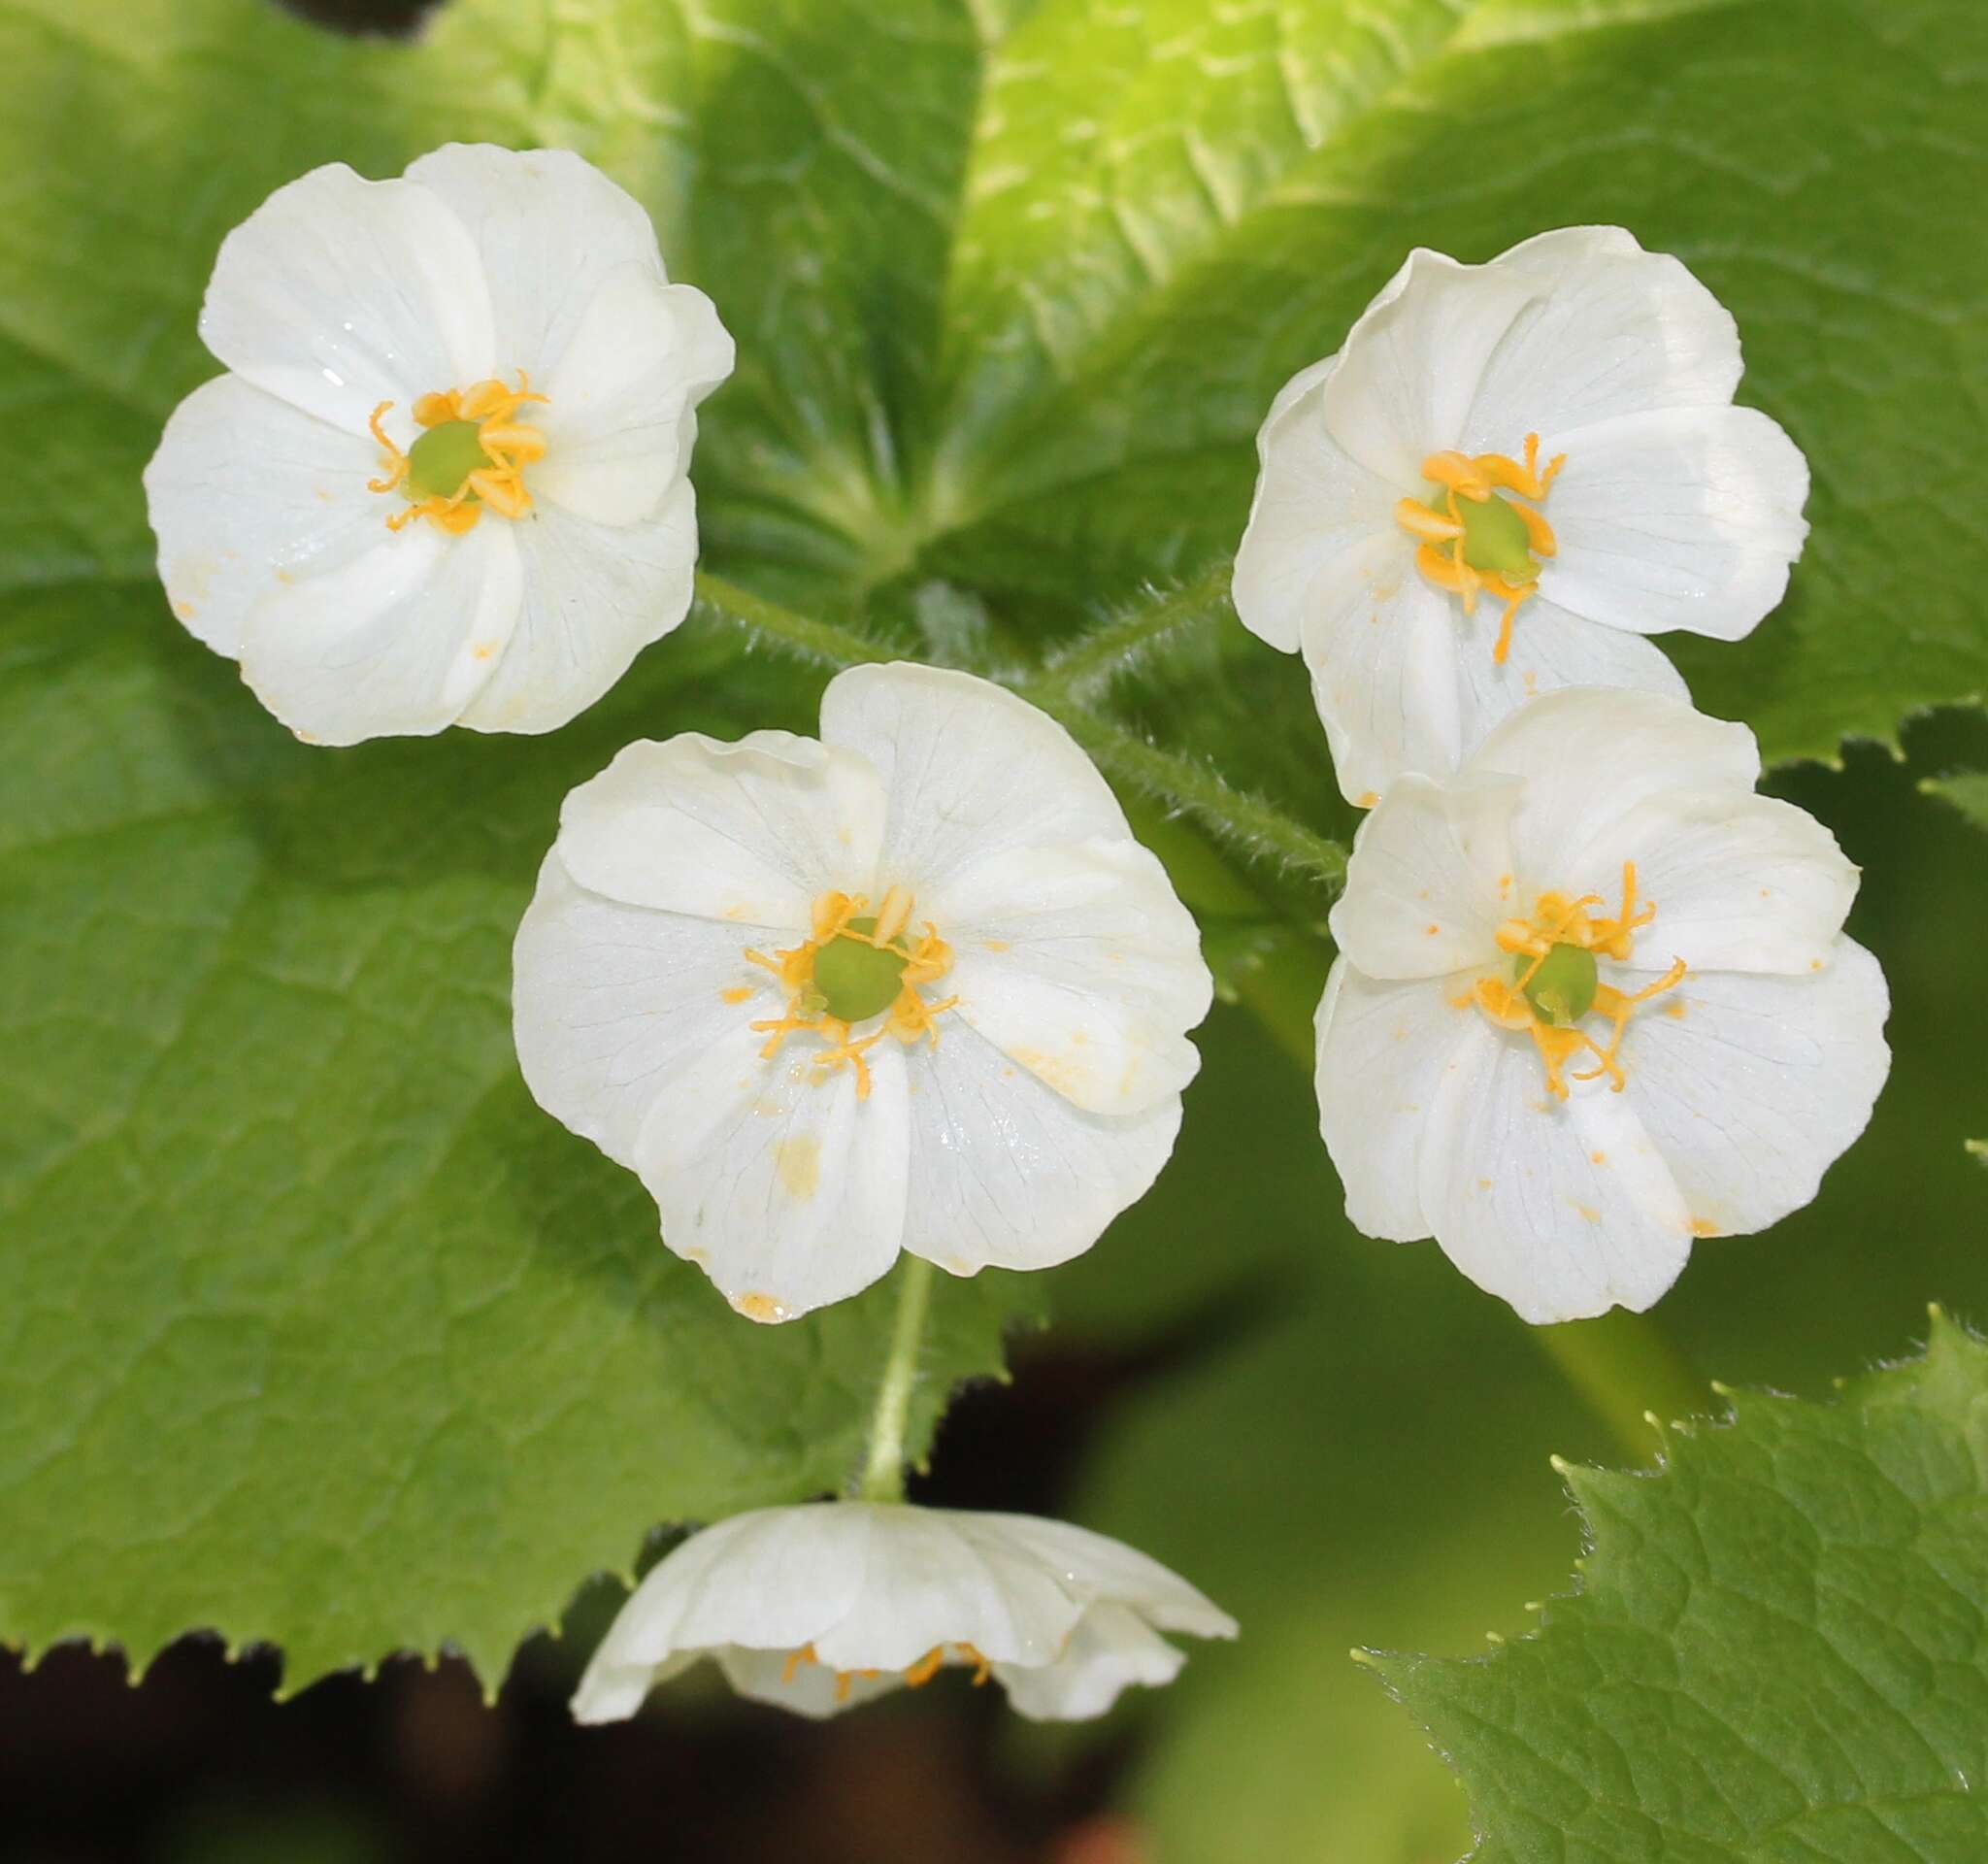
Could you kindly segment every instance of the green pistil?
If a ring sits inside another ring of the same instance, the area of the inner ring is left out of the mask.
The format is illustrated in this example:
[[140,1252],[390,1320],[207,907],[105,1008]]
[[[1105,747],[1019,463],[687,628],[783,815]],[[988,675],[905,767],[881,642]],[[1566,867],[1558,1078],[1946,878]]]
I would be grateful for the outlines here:
[[[1596,959],[1589,949],[1569,943],[1556,943],[1521,988],[1538,1015],[1555,1027],[1569,1027],[1580,1021],[1592,1009],[1599,982]],[[1523,978],[1536,961],[1533,955],[1521,952],[1514,959],[1514,978]]]
[[815,955],[812,974],[813,995],[820,997],[825,1015],[853,1025],[887,1010],[899,994],[909,954],[893,946],[879,948],[867,942],[877,923],[873,916],[850,920],[845,932],[821,948]]
[[[1539,571],[1530,549],[1530,538],[1524,522],[1509,502],[1494,492],[1487,500],[1478,501],[1458,494],[1455,499],[1456,514],[1464,527],[1464,558],[1473,568],[1501,575],[1514,582],[1531,580]],[[1451,516],[1447,488],[1432,485],[1429,508],[1442,517]]]
[[[427,430],[410,448],[407,488],[418,500],[452,497],[473,472],[484,470],[495,464],[480,445],[479,422],[451,419]],[[476,499],[470,492],[465,502]]]

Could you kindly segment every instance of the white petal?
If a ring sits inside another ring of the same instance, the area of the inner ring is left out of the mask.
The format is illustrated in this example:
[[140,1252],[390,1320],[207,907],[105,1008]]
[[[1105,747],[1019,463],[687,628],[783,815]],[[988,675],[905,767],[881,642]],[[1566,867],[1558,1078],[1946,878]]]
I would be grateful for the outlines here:
[[840,674],[827,685],[820,708],[823,743],[865,756],[877,768],[888,794],[887,823],[878,861],[878,879],[926,898],[965,867],[1012,848],[1066,846],[1094,838],[1130,839],[1124,815],[1102,777],[1061,725],[1011,692],[989,682],[957,671],[899,663],[859,667]]
[[1158,1561],[1123,1543],[1067,1521],[1027,1514],[956,1510],[948,1515],[959,1535],[984,1553],[998,1544],[1025,1551],[1058,1576],[1063,1588],[1086,1607],[1102,1602],[1123,1604],[1159,1628],[1206,1637],[1235,1638],[1237,1623],[1189,1582]]
[[520,1067],[534,1097],[547,1111],[621,1164],[633,1167],[636,1137],[648,1109],[676,1071],[709,1050],[742,1022],[778,1015],[784,999],[768,973],[743,957],[748,936],[737,926],[609,901],[575,884],[555,848],[542,867],[536,891],[518,928],[514,954],[514,1027]]
[[560,361],[545,380],[547,403],[531,416],[547,436],[547,456],[530,470],[528,483],[536,495],[605,525],[630,525],[652,515],[687,465],[696,428],[690,412],[732,371],[733,346],[708,297],[689,285],[665,285],[649,268],[626,265],[602,279]]
[[905,1680],[900,1671],[837,1671],[818,1661],[798,1662],[790,1651],[731,1648],[719,1653],[719,1663],[728,1681],[738,1694],[817,1720],[829,1718],[905,1687]]
[[1394,784],[1356,832],[1343,894],[1328,915],[1333,937],[1352,965],[1375,980],[1437,978],[1498,960],[1495,931],[1515,902],[1509,825],[1522,789],[1513,782],[1467,777],[1442,783],[1410,774]]
[[516,627],[489,681],[463,713],[459,722],[477,730],[537,733],[558,728],[594,703],[620,679],[641,649],[674,630],[688,613],[697,549],[694,495],[688,482],[679,480],[653,520],[611,529],[542,502],[515,528],[523,568],[523,601]]
[[703,1270],[738,1311],[763,1322],[789,1319],[858,1292],[885,1273],[897,1257],[904,1229],[909,1173],[909,1120],[903,1049],[889,1039],[868,1051],[870,1093],[861,1099],[851,1066],[824,1076],[811,1065],[821,1045],[812,1035],[793,1035],[770,1060],[760,1054],[767,1038],[743,1018],[703,1054],[686,1061],[662,1082],[635,1142],[635,1165],[659,1206],[665,1243]]
[[953,949],[954,968],[932,988],[958,997],[957,1015],[1057,1092],[1092,1113],[1133,1114],[1179,1093],[1198,1068],[1198,1054],[1182,1033],[1207,1015],[1213,983],[1200,953],[1198,930],[1154,855],[1135,842],[1114,839],[1061,849],[1010,849],[965,867],[921,901]]
[[1541,594],[1579,616],[1638,633],[1681,629],[1725,640],[1743,638],[1780,600],[1808,528],[1801,513],[1809,486],[1806,461],[1784,431],[1767,416],[1748,408],[1715,408],[1634,416],[1587,430],[1569,446],[1567,462],[1549,492],[1546,508],[1559,549],[1541,571]]
[[920,1047],[908,1056],[911,1122],[910,1192],[904,1247],[959,1276],[987,1267],[1033,1269],[1054,1266],[1088,1248],[1116,1215],[1144,1194],[1169,1157],[1181,1120],[1177,1095],[1126,1117],[1085,1113],[1011,1061],[968,1026],[944,1018],[938,1047]]
[[1568,686],[1618,687],[1652,692],[1688,702],[1688,687],[1662,650],[1641,636],[1588,621],[1535,595],[1518,610],[1508,658],[1501,665],[1492,657],[1503,607],[1495,601],[1479,601],[1474,617],[1460,617],[1461,738],[1467,761],[1494,728],[1529,700]]
[[1038,1663],[1049,1660],[1063,1646],[1087,1601],[1067,1576],[1045,1562],[1026,1544],[972,1513],[878,1504],[868,1508],[873,1523],[862,1594],[844,1620],[814,1637],[815,1653],[831,1669],[902,1671],[943,1645],[970,1644],[990,1660]]
[[1340,351],[1340,365],[1321,385],[1324,425],[1345,453],[1407,496],[1422,488],[1421,462],[1433,451],[1457,446],[1490,356],[1521,312],[1542,290],[1542,282],[1507,266],[1465,266],[1444,255],[1417,248],[1352,328]]
[[1589,423],[1658,409],[1711,406],[1729,402],[1741,371],[1739,335],[1732,316],[1676,257],[1644,251],[1630,233],[1615,227],[1571,227],[1543,233],[1513,248],[1491,263],[1496,270],[1529,277],[1542,288],[1537,300],[1518,316],[1484,367],[1481,388],[1456,442],[1465,451],[1516,453],[1527,433],[1541,433],[1547,455]]
[[1616,823],[1650,796],[1680,789],[1728,790],[1750,795],[1760,771],[1757,745],[1745,726],[1709,718],[1679,699],[1642,691],[1569,688],[1547,694],[1513,714],[1491,733],[1465,766],[1470,776],[1506,775],[1528,780],[1511,828],[1523,905],[1538,889],[1566,888],[1568,865],[1592,848],[1605,849]]
[[1346,455],[1325,429],[1319,385],[1338,364],[1335,356],[1299,373],[1279,393],[1257,438],[1259,472],[1249,517],[1237,554],[1232,593],[1238,616],[1251,631],[1283,652],[1298,650],[1312,582],[1322,569],[1350,551],[1396,535],[1393,509],[1403,488],[1375,475]]
[[365,489],[381,469],[377,444],[331,425],[229,375],[195,389],[174,412],[145,476],[150,520],[159,541],[158,570],[175,613],[195,636],[219,653],[238,656],[247,613],[268,592],[300,578],[337,569],[385,541],[384,518],[397,506]]
[[436,195],[471,234],[489,283],[492,302],[494,372],[511,381],[520,365],[533,373],[538,389],[546,385],[539,376],[559,362],[581,314],[607,275],[618,267],[637,264],[660,284],[665,275],[651,221],[639,203],[591,164],[564,150],[514,150],[487,145],[449,144],[412,163],[404,178]]
[[280,189],[223,241],[200,317],[200,332],[210,350],[248,382],[355,434],[364,434],[369,414],[383,399],[408,407],[418,395],[488,378],[499,366],[490,295],[479,251],[462,222],[430,190],[405,180],[366,182],[342,163],[318,168]]
[[523,596],[517,544],[509,524],[488,520],[456,538],[422,520],[395,534],[381,530],[378,544],[336,568],[269,591],[245,618],[240,655],[244,679],[272,713],[309,742],[343,746],[381,736],[434,734],[454,721],[483,684],[510,639]]
[[1590,1316],[1618,1305],[1638,1312],[1653,1304],[1675,1280],[1689,1254],[1692,1233],[1686,1203],[1637,1114],[1632,1094],[1613,1092],[1605,1080],[1571,1080],[1567,1102],[1548,1097],[1541,1064],[1529,1036],[1497,1029],[1480,1018],[1442,1079],[1423,1138],[1419,1182],[1422,1205],[1444,1254],[1477,1285],[1508,1302],[1522,1318],[1537,1324]]
[[728,745],[695,734],[627,746],[603,773],[571,792],[562,808],[558,849],[569,871],[581,885],[612,899],[789,934],[805,934],[813,899],[833,887],[858,894],[870,890],[884,809],[881,785],[864,760],[783,732],[760,731]]
[[1082,1615],[1057,1661],[1038,1667],[999,1664],[993,1670],[1016,1712],[1032,1721],[1092,1719],[1106,1713],[1128,1684],[1157,1686],[1170,1682],[1185,1662],[1184,1655],[1127,1608],[1108,1604],[1093,1607]]
[[1480,1017],[1469,999],[1470,980],[1432,979],[1384,983],[1367,978],[1342,955],[1333,966],[1316,1016],[1316,1087],[1322,1136],[1344,1188],[1348,1220],[1365,1235],[1400,1242],[1420,1240],[1433,1232],[1420,1201],[1419,1157],[1441,1082],[1458,1063],[1465,1037]]
[[1682,957],[1693,968],[1806,975],[1829,958],[1857,889],[1858,873],[1822,823],[1791,804],[1761,796],[1736,796],[1729,790],[1668,790],[1609,823],[1606,832],[1569,861],[1561,886],[1571,893],[1598,892],[1614,912],[1625,861],[1635,863],[1639,900],[1656,905],[1656,918],[1634,939],[1638,967],[1659,973],[1673,957]]
[[580,1721],[612,1720],[631,1713],[648,1686],[709,1652],[743,1646],[785,1652],[800,1648],[847,1614],[862,1591],[871,1531],[870,1511],[830,1505],[771,1508],[733,1516],[689,1537],[654,1567],[621,1609],[588,1666],[573,1707]]
[[1447,776],[1463,756],[1465,724],[1460,698],[1460,658],[1468,644],[1459,604],[1419,575],[1407,534],[1396,532],[1321,568],[1304,599],[1302,647],[1342,794],[1359,806],[1371,806],[1406,771]]
[[[1701,1234],[1760,1231],[1813,1199],[1825,1169],[1861,1134],[1889,1068],[1889,1051],[1881,1034],[1890,1002],[1882,974],[1872,954],[1848,939],[1838,939],[1826,968],[1804,977],[1765,977],[1718,972],[1699,973],[1632,1019],[1621,1052],[1632,1097],[1680,1186]],[[1683,1015],[1661,1014],[1675,998]]]

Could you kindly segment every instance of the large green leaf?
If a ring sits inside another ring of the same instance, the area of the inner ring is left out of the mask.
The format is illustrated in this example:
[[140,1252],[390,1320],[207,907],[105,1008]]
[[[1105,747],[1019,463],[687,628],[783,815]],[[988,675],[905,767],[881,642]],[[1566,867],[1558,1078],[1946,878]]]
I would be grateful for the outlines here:
[[1465,1778],[1480,1835],[1477,1864],[1755,1864],[1811,1858],[1838,1864],[1971,1864],[1988,1852],[1988,1808],[1978,1794],[1988,1750],[1988,1346],[1936,1313],[1925,1357],[1856,1381],[1834,1405],[1747,1392],[1722,1424],[1676,1426],[1655,1476],[1561,1466],[1589,1540],[1578,1593],[1547,1605],[1537,1633],[1483,1659],[1368,1658]]
[[[1075,728],[1130,796],[1186,816],[1176,867],[1204,868],[1203,832],[1253,860],[1247,882],[1210,879],[1203,909],[1228,982],[1302,1048],[1305,980],[1344,830],[1298,668],[1244,640],[1218,596],[1254,471],[1248,439],[1281,378],[1325,350],[1415,241],[1480,257],[1547,223],[1607,216],[1686,255],[1736,308],[1750,345],[1749,394],[1789,423],[1817,465],[1816,536],[1790,606],[1744,648],[1690,659],[1707,702],[1756,718],[1775,754],[1832,750],[1845,730],[1890,736],[1905,710],[1982,688],[1986,634],[1963,577],[1988,258],[1941,211],[1978,184],[1987,25],[1968,0],[1866,7],[1816,0],[1290,0],[1263,7],[1172,0],[1109,10],[1077,0],[455,1],[417,47],[343,43],[248,0],[0,0],[12,106],[0,125],[0,393],[17,448],[0,520],[0,1636],[116,1638],[140,1655],[193,1623],[286,1645],[290,1678],[453,1638],[489,1673],[589,1568],[625,1565],[648,1524],[834,1483],[850,1463],[888,1293],[773,1336],[743,1328],[654,1240],[650,1209],[626,1180],[532,1110],[505,1034],[506,946],[564,790],[634,734],[808,722],[825,663],[909,647],[1011,671]],[[554,740],[302,750],[163,612],[137,478],[172,404],[212,371],[193,319],[218,240],[275,185],[333,158],[381,175],[455,137],[570,145],[603,162],[655,213],[674,273],[710,288],[740,341],[740,373],[709,406],[698,459],[711,609]],[[925,1413],[949,1375],[989,1367],[1011,1284],[945,1288]]]

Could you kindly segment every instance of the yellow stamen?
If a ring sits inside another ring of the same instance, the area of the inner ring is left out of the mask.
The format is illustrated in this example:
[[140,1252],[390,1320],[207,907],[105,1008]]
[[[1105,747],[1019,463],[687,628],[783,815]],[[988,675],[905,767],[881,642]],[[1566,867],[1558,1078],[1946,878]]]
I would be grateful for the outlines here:
[[408,483],[412,461],[384,432],[380,419],[395,403],[382,401],[369,417],[369,428],[385,454],[382,477],[366,482],[368,489],[379,494],[402,490],[409,504],[385,517],[388,529],[397,532],[416,518],[426,518],[450,535],[461,535],[474,528],[485,508],[507,518],[520,518],[533,504],[522,476],[523,468],[546,455],[544,431],[516,420],[517,410],[526,403],[546,403],[547,397],[530,389],[527,374],[519,369],[516,389],[492,377],[463,388],[423,393],[412,407],[415,424],[428,431],[453,421],[477,424],[477,444],[487,463],[470,471],[451,492],[418,496]]
[[[872,1082],[866,1052],[887,1036],[909,1047],[922,1040],[940,1041],[939,1015],[957,1005],[957,996],[927,1003],[919,989],[950,972],[953,952],[929,920],[914,944],[907,934],[915,899],[908,888],[892,884],[872,916],[866,897],[831,889],[811,904],[811,936],[802,945],[770,954],[748,948],[742,953],[747,961],[773,974],[788,997],[781,1015],[749,1023],[751,1031],[768,1035],[761,1058],[772,1059],[791,1035],[812,1034],[824,1045],[812,1058],[817,1078],[824,1078],[846,1065],[854,1072],[858,1100],[869,1098]],[[883,1023],[867,1036],[852,1038],[850,1022],[830,1013],[830,1000],[816,982],[815,965],[821,951],[837,939],[850,939],[903,957],[896,996],[881,1013]],[[860,931],[853,922],[872,920]]]
[[[1534,508],[1545,498],[1567,456],[1557,455],[1541,470],[1539,465],[1540,437],[1536,433],[1526,436],[1523,463],[1502,454],[1467,455],[1453,449],[1433,453],[1421,461],[1421,474],[1440,488],[1438,498],[1426,501],[1405,496],[1396,506],[1397,522],[1419,542],[1414,560],[1420,573],[1437,587],[1459,596],[1466,616],[1474,615],[1478,593],[1487,593],[1506,604],[1493,649],[1494,664],[1503,665],[1508,657],[1517,610],[1538,591],[1538,560],[1557,554],[1557,540],[1542,513]],[[1517,494],[1502,500],[1503,508],[1518,519],[1527,541],[1527,569],[1519,569],[1513,546],[1504,568],[1474,562],[1469,557],[1470,519],[1459,500],[1482,506],[1503,492]]]
[[1497,1027],[1530,1033],[1545,1069],[1547,1091],[1556,1099],[1568,1099],[1568,1064],[1583,1053],[1592,1054],[1597,1066],[1571,1076],[1575,1082],[1607,1078],[1612,1091],[1621,1091],[1627,1081],[1617,1055],[1635,1009],[1681,983],[1688,974],[1683,958],[1675,958],[1663,978],[1629,995],[1605,982],[1595,983],[1592,1003],[1580,1014],[1605,1016],[1612,1026],[1605,1047],[1577,1026],[1566,1026],[1543,1017],[1527,993],[1538,972],[1559,946],[1572,946],[1621,963],[1632,959],[1635,933],[1654,921],[1657,905],[1645,899],[1639,911],[1635,862],[1623,863],[1621,908],[1613,917],[1595,917],[1589,910],[1604,905],[1599,894],[1572,898],[1552,891],[1538,896],[1532,917],[1504,920],[1494,936],[1501,950],[1532,960],[1508,982],[1497,976],[1481,977],[1462,1003],[1472,1003]]

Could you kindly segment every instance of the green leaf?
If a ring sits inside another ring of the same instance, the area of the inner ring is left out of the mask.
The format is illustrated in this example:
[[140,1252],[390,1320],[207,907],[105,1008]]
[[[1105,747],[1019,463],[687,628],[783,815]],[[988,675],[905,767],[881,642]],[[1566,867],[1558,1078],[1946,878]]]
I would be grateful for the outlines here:
[[1988,1759],[1988,1346],[1937,1311],[1925,1357],[1858,1379],[1827,1406],[1759,1392],[1738,1395],[1724,1423],[1675,1425],[1656,1474],[1616,1473],[1557,1464],[1581,1511],[1589,1548],[1578,1592],[1546,1606],[1538,1632],[1484,1658],[1367,1657],[1465,1779],[1479,1831],[1478,1864],[1623,1864],[1827,1858],[1834,1864],[1968,1864],[1988,1852],[1988,1811],[1976,1792]]
[[1926,793],[1939,798],[1954,808],[1977,829],[1988,831],[1988,772],[1959,772],[1941,777],[1927,779],[1921,786]]

